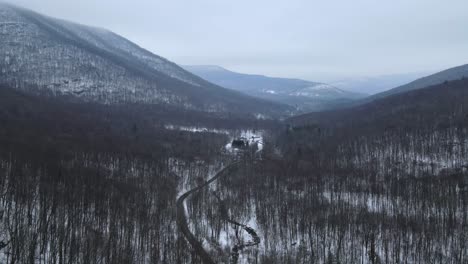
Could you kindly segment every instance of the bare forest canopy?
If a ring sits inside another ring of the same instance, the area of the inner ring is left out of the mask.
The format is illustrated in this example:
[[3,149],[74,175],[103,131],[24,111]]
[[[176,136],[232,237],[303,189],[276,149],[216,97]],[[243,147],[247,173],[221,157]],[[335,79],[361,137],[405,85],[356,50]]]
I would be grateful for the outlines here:
[[237,157],[241,162],[239,168],[189,198],[186,203],[190,227],[212,258],[219,263],[230,262],[230,252],[235,244],[235,230],[227,224],[223,211],[227,208],[230,218],[254,229],[261,243],[240,253],[241,260],[263,263],[308,263],[312,262],[375,263],[417,262],[460,263],[467,259],[466,237],[468,205],[467,80],[459,80],[402,95],[390,97],[348,111],[306,115],[289,120],[294,126],[280,125],[271,121],[220,118],[200,112],[180,112],[165,108],[126,104],[110,106],[81,101],[75,98],[33,95],[2,86],[0,101],[0,181],[2,208],[2,240],[6,245],[1,252],[8,263],[68,262],[73,263],[105,262],[111,263],[200,263],[200,258],[183,237],[176,223],[176,199],[183,189],[196,186],[198,182],[230,163],[233,157],[222,152],[229,136],[221,133],[166,130],[165,125],[178,119],[180,124],[236,130],[253,127],[270,132],[260,157],[246,153]]
[[[79,263],[160,264],[239,263],[290,264],[307,263],[468,263],[468,80],[461,77],[466,65],[424,78],[387,95],[346,105],[346,109],[312,113],[281,119],[292,114],[297,101],[291,102],[289,106],[251,97],[210,83],[110,32],[47,17],[28,10],[0,4],[0,159],[0,263],[12,264]],[[306,92],[313,97],[317,89],[309,89],[309,82],[296,98]],[[320,90],[331,88],[319,83]]]

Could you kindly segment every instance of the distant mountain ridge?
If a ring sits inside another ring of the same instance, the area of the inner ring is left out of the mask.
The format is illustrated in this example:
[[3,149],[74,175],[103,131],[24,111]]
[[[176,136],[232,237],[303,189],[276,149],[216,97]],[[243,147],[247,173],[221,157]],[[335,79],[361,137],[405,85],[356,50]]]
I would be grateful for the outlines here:
[[105,103],[144,103],[176,105],[186,109],[193,109],[211,112],[237,112],[258,114],[269,116],[280,115],[290,111],[290,107],[250,97],[237,92],[214,85],[192,74],[175,64],[142,48],[120,36],[105,29],[90,27],[48,17],[20,7],[0,3],[0,76],[0,82],[11,84],[20,89],[34,85],[45,91],[49,91],[56,94],[67,94],[94,101]]
[[184,68],[206,80],[227,88],[242,92],[253,96],[287,104],[297,107],[301,111],[317,111],[332,108],[341,102],[364,97],[363,94],[356,93],[343,90],[328,84],[297,79],[271,77],[260,75],[237,73],[215,65],[185,65]]

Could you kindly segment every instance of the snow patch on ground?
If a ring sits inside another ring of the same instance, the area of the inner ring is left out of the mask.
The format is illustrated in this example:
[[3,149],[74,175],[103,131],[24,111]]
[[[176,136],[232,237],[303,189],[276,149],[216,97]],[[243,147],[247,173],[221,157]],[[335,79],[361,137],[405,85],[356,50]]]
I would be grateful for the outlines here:
[[250,129],[244,130],[237,130],[217,129],[204,127],[188,126],[181,126],[169,124],[165,125],[165,129],[170,130],[191,132],[194,133],[211,133],[224,134],[229,136],[229,142],[224,146],[225,150],[229,153],[235,153],[239,150],[232,147],[232,140],[242,138],[248,141],[249,146],[256,145],[257,147],[257,152],[262,152],[264,145],[264,135],[263,137],[264,131],[262,130],[254,130]]
[[226,134],[230,134],[229,130],[221,129],[216,129],[203,127],[187,126],[166,125],[165,125],[165,129],[170,130],[184,131],[188,132],[199,133],[197,132],[208,133]]

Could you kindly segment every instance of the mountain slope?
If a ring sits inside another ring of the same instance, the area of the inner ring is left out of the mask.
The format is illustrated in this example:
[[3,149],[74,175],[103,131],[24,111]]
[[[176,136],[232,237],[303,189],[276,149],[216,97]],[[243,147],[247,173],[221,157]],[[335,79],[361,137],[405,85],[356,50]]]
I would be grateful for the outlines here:
[[344,90],[368,94],[372,95],[386,91],[393,88],[401,86],[427,75],[428,74],[422,73],[404,73],[402,74],[395,74],[375,76],[371,76],[351,77],[333,81],[329,83],[334,86]]
[[400,129],[404,132],[413,128],[446,126],[449,121],[451,125],[458,124],[468,125],[468,78],[452,81],[422,89],[414,90],[406,93],[398,94],[378,99],[362,105],[347,109],[301,115],[288,119],[287,122],[294,126],[344,127],[346,127],[358,134],[356,131],[372,130],[382,134],[389,129]]
[[370,100],[378,98],[382,98],[391,95],[395,94],[402,93],[427,87],[435,85],[440,84],[446,81],[450,81],[462,79],[464,77],[468,78],[468,64],[448,69],[425,77],[421,78],[409,83],[395,88],[375,95],[368,98]]
[[344,100],[349,100],[363,97],[362,94],[355,93],[342,90],[327,84],[307,81],[298,79],[276,78],[259,75],[244,74],[233,72],[218,66],[202,65],[193,65],[191,66],[182,66],[187,70],[209,81],[224,87],[239,91],[253,96],[287,104],[297,107],[301,111],[316,111],[330,108]]
[[107,30],[80,25],[44,16],[29,10],[0,3],[0,57],[5,59],[0,60],[0,82],[14,84],[18,89],[35,85],[54,94],[69,94],[90,100],[106,103],[115,103],[132,102],[176,105],[188,109],[194,109],[212,112],[246,112],[267,115],[277,115],[287,111],[288,107],[248,97],[236,92],[216,86],[188,72],[170,61],[146,51],[135,44]]

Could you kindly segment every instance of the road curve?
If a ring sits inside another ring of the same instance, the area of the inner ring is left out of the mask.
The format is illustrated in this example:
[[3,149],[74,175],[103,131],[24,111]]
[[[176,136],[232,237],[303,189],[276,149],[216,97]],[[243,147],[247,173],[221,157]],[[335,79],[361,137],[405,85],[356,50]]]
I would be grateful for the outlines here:
[[[231,224],[241,228],[245,231],[251,236],[252,240],[244,244],[239,243],[235,245],[232,249],[231,255],[230,264],[237,264],[239,259],[240,252],[246,248],[255,246],[260,244],[260,238],[254,229],[229,218],[229,214],[223,200],[213,191],[213,194],[220,204],[220,208],[221,216],[224,220]],[[237,233],[236,236],[237,238]]]
[[224,168],[220,171],[214,176],[203,184],[188,191],[181,195],[177,200],[176,207],[177,205],[177,223],[181,231],[187,240],[191,245],[197,254],[201,259],[203,263],[208,264],[216,264],[213,260],[203,247],[202,243],[196,239],[196,238],[190,230],[188,226],[187,215],[186,217],[184,206],[184,202],[188,196],[206,187],[213,182],[219,178],[224,175],[239,164],[239,162],[234,162]]

